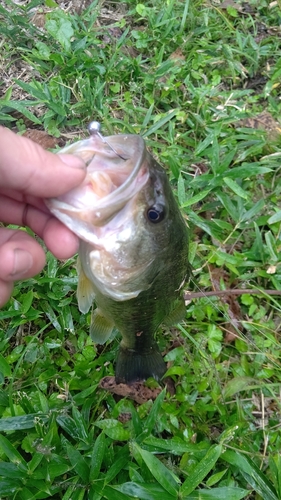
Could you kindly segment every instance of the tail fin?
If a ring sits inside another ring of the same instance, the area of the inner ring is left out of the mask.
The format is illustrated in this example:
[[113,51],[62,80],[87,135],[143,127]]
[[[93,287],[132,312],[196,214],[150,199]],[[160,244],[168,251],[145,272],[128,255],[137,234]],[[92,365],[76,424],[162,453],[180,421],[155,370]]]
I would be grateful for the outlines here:
[[167,368],[162,356],[156,343],[148,349],[142,352],[126,348],[121,345],[117,357],[115,375],[116,383],[129,383],[139,381],[143,381],[151,377],[155,378],[159,382],[167,370]]

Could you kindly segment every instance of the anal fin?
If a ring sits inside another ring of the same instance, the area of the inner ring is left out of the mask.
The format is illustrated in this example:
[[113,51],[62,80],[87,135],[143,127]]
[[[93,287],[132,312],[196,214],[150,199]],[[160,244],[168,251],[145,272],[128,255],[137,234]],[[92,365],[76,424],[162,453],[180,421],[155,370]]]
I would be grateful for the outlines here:
[[114,323],[110,320],[105,317],[98,307],[92,311],[90,331],[90,336],[94,342],[100,344],[104,344],[111,336],[113,332],[114,328]]

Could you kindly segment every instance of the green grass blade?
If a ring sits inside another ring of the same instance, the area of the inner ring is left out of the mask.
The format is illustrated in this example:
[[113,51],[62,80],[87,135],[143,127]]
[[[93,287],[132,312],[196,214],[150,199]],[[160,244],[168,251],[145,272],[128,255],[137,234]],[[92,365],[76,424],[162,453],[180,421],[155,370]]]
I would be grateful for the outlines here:
[[126,441],[131,438],[130,437],[130,432],[128,429],[124,428],[120,422],[113,419],[103,419],[105,420],[100,420],[94,424],[98,427],[98,428],[103,429],[105,434],[113,440],[122,441]]
[[183,500],[189,499],[190,500],[241,500],[249,495],[249,490],[233,487],[217,487],[219,488],[205,489],[201,489],[198,491],[196,491],[190,495],[183,497]]
[[146,465],[156,480],[162,487],[166,491],[171,495],[177,496],[179,489],[179,485],[174,476],[168,468],[158,459],[151,453],[143,449],[135,443],[133,443],[132,446],[133,453],[135,449],[141,456]]
[[161,498],[167,500],[174,500],[175,496],[170,494],[158,484],[153,484],[130,482],[128,482],[116,487],[115,488],[130,497],[136,498],[140,500],[158,500]]
[[[24,479],[25,479],[28,473],[28,471],[22,470],[18,468],[18,466],[13,463],[4,462],[0,462],[0,476],[5,478]],[[1,485],[1,480],[0,483]]]
[[159,413],[160,410],[166,395],[166,390],[162,390],[155,400],[143,427],[144,429],[143,433],[139,436],[138,441],[143,438],[150,434],[153,428],[155,427]]
[[29,94],[36,98],[40,101],[43,102],[45,101],[47,97],[46,94],[37,88],[35,86],[20,80],[15,79],[15,82],[24,90]]
[[204,190],[200,193],[197,193],[199,194],[193,196],[187,200],[182,203],[184,204],[181,204],[181,208],[185,208],[197,203],[203,199],[209,194],[210,190]]
[[144,138],[148,137],[153,134],[155,134],[160,128],[161,130],[163,126],[174,118],[177,114],[179,110],[177,109],[173,109],[175,110],[170,110],[168,113],[163,116],[152,125],[143,135]]
[[208,474],[214,466],[220,456],[222,452],[222,445],[215,445],[210,447],[205,456],[194,469],[189,477],[185,480],[180,489],[180,493],[183,497],[193,492],[195,489],[203,480]]
[[195,156],[200,156],[202,152],[212,144],[213,140],[213,135],[214,134],[210,133],[197,147],[195,151]]
[[89,468],[83,455],[76,449],[65,439],[64,440],[64,441],[68,457],[76,472],[79,476],[84,484],[87,484],[89,479]]
[[281,221],[281,211],[278,211],[278,212],[271,216],[268,220],[268,224],[273,224],[277,222]]
[[83,439],[83,437],[81,437],[85,434],[80,435],[80,429],[78,428],[76,423],[74,419],[73,420],[70,416],[64,415],[59,415],[56,420],[59,425],[62,429],[68,433],[68,435],[75,439]]
[[237,451],[228,450],[222,454],[222,458],[237,468],[243,476],[244,478],[256,492],[260,495],[263,500],[278,500],[278,497],[274,488],[267,478],[263,473],[257,466],[252,459],[245,455],[243,455]]
[[186,21],[188,15],[189,7],[189,0],[185,0],[185,5],[181,21],[180,29],[180,33],[182,33],[185,27]]
[[128,496],[119,491],[113,486],[106,485],[103,489],[98,488],[100,489],[97,491],[102,494],[102,498],[106,498],[108,500],[128,500]]
[[54,310],[51,306],[47,301],[44,301],[43,300],[42,305],[43,310],[50,321],[53,325],[55,329],[59,332],[63,331],[59,322],[56,314]]
[[89,478],[91,482],[92,481],[95,480],[98,476],[100,472],[101,467],[105,452],[106,448],[105,440],[105,436],[103,432],[96,438],[96,440],[93,449],[91,458],[90,469],[90,474]]
[[128,451],[127,448],[123,448],[122,453],[122,455],[118,457],[114,463],[108,470],[104,478],[104,479],[106,483],[110,483],[117,475],[127,464],[129,459]]
[[19,464],[25,468],[27,467],[27,464],[23,457],[6,437],[2,435],[0,435],[0,451],[6,455],[12,463],[19,465]]
[[11,479],[1,478],[0,481],[0,492],[1,498],[11,498],[11,496],[10,495],[15,493],[19,490],[21,489],[22,485],[23,484],[15,479]]
[[11,375],[11,368],[10,366],[0,352],[0,371],[4,376],[5,377],[10,377]]
[[147,112],[143,120],[142,127],[143,132],[146,128],[151,119],[152,113],[155,105],[154,102],[153,102],[147,111]]
[[[149,451],[152,451],[160,453],[169,452],[175,455],[185,453],[196,453],[197,449],[197,446],[191,443],[186,443],[182,440],[174,438],[168,439],[163,439],[155,437],[150,435],[143,441],[143,445],[150,448]],[[198,451],[202,454],[202,449]]]
[[237,377],[233,379],[228,381],[224,388],[223,393],[223,397],[227,400],[232,397],[236,394],[242,391],[249,390],[257,386],[257,380],[250,377]]
[[228,177],[224,177],[224,179],[223,179],[226,185],[236,194],[240,197],[246,200],[248,199],[248,195],[245,190],[242,189],[237,182]]
[[76,425],[77,433],[79,436],[81,440],[83,440],[87,441],[89,436],[88,435],[87,425],[86,424],[83,417],[79,411],[76,406],[73,405],[72,410],[73,419],[74,419]]
[[262,198],[261,200],[259,200],[248,210],[243,214],[242,219],[244,221],[249,221],[255,217],[259,214],[260,214],[265,204],[265,202]]
[[27,106],[23,104],[22,102],[12,101],[2,101],[4,100],[0,101],[0,106],[7,106],[17,111],[27,118],[29,120],[34,123],[41,126],[42,122],[26,107],[31,106],[35,104],[39,104],[36,102],[32,102],[30,101],[27,105]]

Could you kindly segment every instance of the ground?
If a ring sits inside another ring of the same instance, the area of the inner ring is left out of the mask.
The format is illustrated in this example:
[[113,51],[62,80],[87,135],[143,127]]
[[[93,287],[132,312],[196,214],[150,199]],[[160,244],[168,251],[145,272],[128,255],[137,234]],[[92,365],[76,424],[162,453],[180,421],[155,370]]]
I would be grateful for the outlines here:
[[[280,423],[280,294],[281,289],[280,134],[280,92],[281,30],[280,1],[253,0],[248,2],[189,0],[106,2],[3,1],[0,6],[1,53],[0,58],[0,123],[33,138],[45,147],[55,149],[87,135],[87,125],[92,119],[102,122],[103,134],[134,133],[143,135],[152,154],[165,167],[190,232],[189,258],[194,274],[185,291],[186,317],[175,328],[162,327],[156,336],[165,359],[171,384],[164,390],[153,381],[116,395],[113,376],[119,337],[104,346],[95,346],[89,336],[90,315],[79,314],[75,293],[77,287],[76,258],[60,263],[48,252],[46,268],[39,276],[16,285],[11,301],[0,311],[0,496],[4,499],[56,498],[61,499],[160,499],[221,499],[276,500],[281,498]],[[231,290],[218,298],[207,293]]]

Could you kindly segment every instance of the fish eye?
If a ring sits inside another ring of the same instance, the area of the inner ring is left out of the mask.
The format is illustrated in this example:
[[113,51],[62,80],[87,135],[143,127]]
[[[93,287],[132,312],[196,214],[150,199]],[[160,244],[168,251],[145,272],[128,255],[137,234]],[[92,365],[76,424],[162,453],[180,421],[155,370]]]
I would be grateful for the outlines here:
[[161,222],[164,218],[165,214],[165,211],[163,206],[151,206],[147,211],[147,217],[149,221],[153,223],[157,223]]

